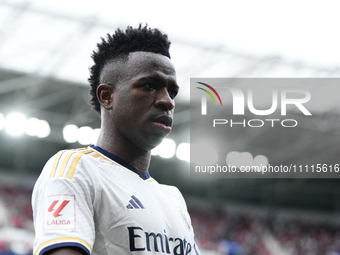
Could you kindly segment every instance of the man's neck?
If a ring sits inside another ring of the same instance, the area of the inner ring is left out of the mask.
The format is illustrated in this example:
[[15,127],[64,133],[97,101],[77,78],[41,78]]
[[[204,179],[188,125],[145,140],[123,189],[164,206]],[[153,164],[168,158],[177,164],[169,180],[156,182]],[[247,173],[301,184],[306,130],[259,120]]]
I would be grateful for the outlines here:
[[98,146],[112,154],[120,158],[138,170],[141,174],[147,174],[150,163],[151,155],[151,151],[143,151],[137,148],[130,143],[126,141],[122,141],[122,139],[102,133],[102,131],[99,136],[98,140],[96,144]]

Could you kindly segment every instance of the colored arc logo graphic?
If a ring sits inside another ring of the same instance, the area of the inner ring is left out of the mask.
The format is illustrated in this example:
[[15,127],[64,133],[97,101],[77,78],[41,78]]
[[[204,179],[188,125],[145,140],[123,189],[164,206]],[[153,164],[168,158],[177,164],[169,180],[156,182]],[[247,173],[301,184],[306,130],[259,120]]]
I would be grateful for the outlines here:
[[[215,89],[211,86],[207,84],[200,82],[196,82],[203,85],[207,87],[215,93],[215,94],[218,98],[220,102],[220,103],[222,107],[222,102],[219,95]],[[203,88],[199,87],[195,87],[202,90],[209,94],[213,100],[215,104],[216,105],[217,105],[216,101],[212,94],[207,90]]]

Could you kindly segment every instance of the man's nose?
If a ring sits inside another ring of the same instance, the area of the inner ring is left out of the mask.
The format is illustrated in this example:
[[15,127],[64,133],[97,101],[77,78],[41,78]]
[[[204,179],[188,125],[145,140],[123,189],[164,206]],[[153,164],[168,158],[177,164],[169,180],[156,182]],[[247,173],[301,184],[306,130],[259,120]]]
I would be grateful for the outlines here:
[[175,103],[174,99],[172,99],[167,89],[165,88],[164,88],[159,91],[159,92],[155,103],[157,107],[161,107],[166,109],[167,110],[171,110],[175,107]]

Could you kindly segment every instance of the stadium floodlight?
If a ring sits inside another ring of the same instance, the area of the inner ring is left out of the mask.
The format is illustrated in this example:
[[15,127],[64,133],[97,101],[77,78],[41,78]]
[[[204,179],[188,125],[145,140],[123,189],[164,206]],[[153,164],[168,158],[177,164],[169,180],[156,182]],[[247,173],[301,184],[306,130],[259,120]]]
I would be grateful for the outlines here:
[[226,161],[226,163],[231,166],[234,166],[238,168],[245,167],[249,166],[247,167],[259,166],[257,167],[263,166],[267,166],[269,161],[267,157],[262,155],[257,155],[257,156],[253,158],[252,154],[248,152],[242,152],[232,151],[227,154]]
[[158,154],[159,149],[158,146],[154,148],[151,150],[151,155],[153,156],[157,156]]
[[15,113],[11,113],[11,114],[7,116],[5,126],[6,131],[11,135],[14,136],[18,136],[24,133],[25,129],[26,118],[23,114],[16,112]]
[[49,136],[51,132],[51,129],[49,123],[45,120],[40,120],[36,118],[29,118],[25,123],[24,127],[24,131],[27,135],[31,136],[35,136],[40,138],[44,138]]
[[64,140],[68,143],[72,143],[76,142],[78,138],[77,136],[78,130],[78,126],[77,126],[73,124],[68,124],[70,125],[66,125],[63,129],[63,136]]
[[0,115],[0,131],[4,129],[5,127],[5,118],[3,114],[1,112]]
[[252,166],[253,164],[253,157],[251,153],[247,152],[241,152],[233,151],[228,153],[226,159],[226,163],[231,166],[235,166],[235,167],[239,168],[242,166]]
[[95,128],[97,129],[93,129],[92,134],[91,143],[93,144],[97,144],[97,142],[99,135],[101,129],[99,128]]
[[263,155],[257,155],[254,159],[254,165],[259,166],[259,167],[262,166],[267,166],[269,162],[269,161],[267,157]]
[[91,127],[87,126],[83,126],[79,128],[77,134],[77,139],[80,144],[84,145],[88,145],[92,143],[93,141],[93,129]]
[[212,165],[217,163],[219,159],[219,156],[217,151],[214,146],[211,145],[210,141],[202,141],[199,143],[191,143],[190,147],[193,157],[190,158],[190,162],[193,162],[198,165]]
[[40,138],[44,138],[49,136],[51,132],[51,129],[49,123],[45,120],[39,120],[38,123],[36,131],[36,136]]
[[240,163],[240,166],[252,166],[253,164],[253,157],[251,153],[247,152],[241,152],[240,155],[240,159],[241,159],[239,163]]
[[176,151],[176,155],[178,159],[183,160],[189,162],[190,162],[190,144],[188,143],[183,143],[179,144]]
[[39,119],[35,118],[29,118],[26,123],[25,128],[25,133],[30,136],[36,136],[37,132],[37,128],[39,124]]
[[242,159],[240,159],[239,155],[240,153],[236,151],[232,151],[228,153],[226,157],[226,161],[227,165],[238,167],[242,164]]
[[176,149],[176,143],[171,139],[166,139],[168,138],[164,139],[163,139],[162,143],[158,146],[156,147],[160,147],[158,149],[158,155],[164,158],[171,158],[175,155]]

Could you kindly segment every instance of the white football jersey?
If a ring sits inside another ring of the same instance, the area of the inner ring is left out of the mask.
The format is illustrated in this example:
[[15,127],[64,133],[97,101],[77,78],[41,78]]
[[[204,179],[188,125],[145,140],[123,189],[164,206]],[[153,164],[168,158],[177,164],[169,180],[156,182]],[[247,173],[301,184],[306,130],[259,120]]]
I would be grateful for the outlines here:
[[195,242],[193,230],[184,199],[178,189],[172,186],[161,185],[147,174],[142,174],[119,158],[96,146],[92,146],[84,149],[60,151],[48,161],[35,185],[32,198],[32,203],[36,236],[34,244],[34,255],[40,255],[52,249],[62,247],[79,247],[89,254],[100,255],[125,254],[200,254]]

